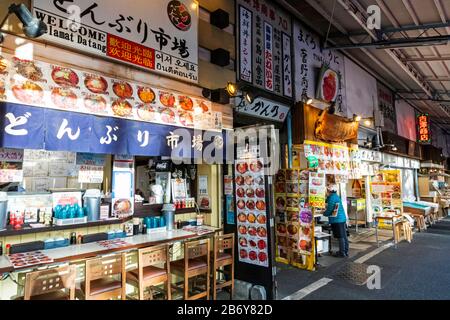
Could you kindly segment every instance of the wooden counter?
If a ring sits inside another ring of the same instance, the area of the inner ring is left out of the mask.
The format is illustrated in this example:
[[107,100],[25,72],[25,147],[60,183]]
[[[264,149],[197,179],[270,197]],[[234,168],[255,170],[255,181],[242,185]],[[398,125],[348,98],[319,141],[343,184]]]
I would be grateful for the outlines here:
[[[222,229],[208,226],[201,226],[207,228],[211,231],[209,233],[200,235],[193,232],[182,230],[176,230],[156,233],[143,235],[138,235],[121,239],[127,243],[127,246],[113,249],[108,249],[100,245],[96,242],[84,244],[74,245],[66,247],[47,250],[40,250],[54,261],[48,265],[90,258],[101,255],[122,251],[127,251],[165,243],[171,243],[179,241],[203,237],[212,235],[221,230]],[[0,256],[0,274],[19,271],[21,269],[14,269],[6,256]],[[22,270],[30,269],[34,269],[45,266],[45,264],[25,268]]]

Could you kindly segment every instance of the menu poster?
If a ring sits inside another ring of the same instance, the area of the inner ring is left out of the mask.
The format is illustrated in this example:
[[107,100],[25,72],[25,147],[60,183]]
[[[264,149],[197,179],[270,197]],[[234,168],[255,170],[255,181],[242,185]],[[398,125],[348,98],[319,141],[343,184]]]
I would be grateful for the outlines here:
[[372,207],[374,215],[395,214],[403,212],[401,174],[400,170],[380,170],[378,174],[374,178],[371,184],[371,189]]
[[224,194],[227,195],[233,195],[233,177],[230,175],[225,175],[224,178]]
[[286,239],[287,228],[286,224],[288,221],[287,217],[286,196],[286,170],[280,170],[275,177],[275,198],[276,212],[275,216],[276,232],[276,261],[284,263],[289,263],[289,251],[287,245],[287,237]]
[[49,172],[49,162],[36,162],[34,166],[33,167],[33,177],[47,177]]
[[226,206],[227,220],[227,224],[230,225],[235,225],[235,214],[234,199],[232,195],[226,195]]
[[103,183],[103,177],[104,171],[102,166],[85,165],[81,165],[79,168],[78,182],[81,183],[92,183],[99,184]]
[[[300,268],[311,269],[312,267],[310,256],[314,249],[313,240],[313,215],[309,201],[309,189],[318,190],[319,186],[310,187],[311,175],[316,179],[321,179],[325,181],[325,175],[318,173],[312,173],[308,170],[296,170],[289,169],[279,171],[275,178],[276,228],[276,261],[284,263],[290,263],[295,266]],[[285,188],[281,187],[284,182]]]
[[332,175],[339,175],[348,176],[350,171],[349,156],[349,152],[348,148],[344,146],[312,141],[305,141],[304,148],[306,158],[313,156],[317,158],[319,163],[318,168],[318,172],[327,174]]
[[362,153],[358,150],[357,146],[356,148],[353,148],[349,149],[350,157],[350,170],[348,178],[351,179],[361,179],[362,177]]
[[309,203],[311,207],[316,208],[325,209],[326,189],[326,181],[325,174],[323,173],[310,172],[309,187]]
[[265,184],[265,178],[263,170],[263,159],[250,159],[246,160],[236,160],[235,165],[236,204],[237,210],[238,249],[239,251],[239,261],[246,263],[265,267],[269,267],[268,254],[268,240],[267,221],[265,195],[266,195]]
[[208,176],[206,175],[199,175],[198,178],[198,191],[199,195],[208,195]]
[[65,177],[69,175],[70,167],[70,165],[66,163],[60,162],[49,162],[49,175],[52,177]]
[[125,162],[125,160],[117,161],[116,162],[116,158],[113,165],[112,186],[112,211],[114,216],[119,217],[124,217],[131,216],[134,211],[134,165],[133,161],[129,162]]
[[184,179],[172,179],[172,195],[174,200],[183,199],[187,198],[187,191],[186,180]]
[[0,169],[0,183],[4,183],[21,182],[23,181],[23,170],[19,169]]
[[[313,223],[313,213],[310,206],[306,208],[302,208],[300,212],[300,216],[299,225],[300,225],[299,232],[299,239],[297,248],[300,254],[307,255],[311,255],[313,250],[313,228],[314,230]],[[302,259],[302,265],[304,264]]]

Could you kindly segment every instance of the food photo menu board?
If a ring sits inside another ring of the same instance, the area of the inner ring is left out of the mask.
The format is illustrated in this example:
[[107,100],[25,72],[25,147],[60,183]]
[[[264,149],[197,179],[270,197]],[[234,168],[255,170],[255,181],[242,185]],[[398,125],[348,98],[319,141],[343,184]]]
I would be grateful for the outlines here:
[[371,185],[372,208],[374,215],[386,215],[401,214],[403,211],[402,192],[401,175],[400,170],[380,170],[378,174],[373,179]]
[[327,174],[332,175],[337,175],[348,176],[350,169],[349,156],[349,152],[348,148],[344,146],[312,141],[305,141],[304,147],[305,157],[314,157],[318,159],[318,172]]
[[7,53],[0,57],[0,101],[4,101],[41,107],[113,117],[192,128],[205,129],[218,129],[213,127],[211,102],[203,99],[199,99],[167,90],[155,88],[144,84],[121,80],[38,61],[21,60]]
[[276,261],[284,263],[290,263],[297,267],[310,269],[307,256],[311,255],[313,248],[313,217],[308,198],[309,190],[310,172],[307,170],[280,170],[277,174],[275,178],[276,228]]
[[309,187],[309,202],[310,206],[315,208],[324,209],[326,205],[326,178],[324,173],[310,172]]
[[264,171],[262,159],[249,159],[247,160],[236,160],[235,167],[236,202],[237,214],[238,245],[239,257],[239,261],[246,263],[267,267],[269,266],[268,255],[268,236],[266,206],[266,196]]

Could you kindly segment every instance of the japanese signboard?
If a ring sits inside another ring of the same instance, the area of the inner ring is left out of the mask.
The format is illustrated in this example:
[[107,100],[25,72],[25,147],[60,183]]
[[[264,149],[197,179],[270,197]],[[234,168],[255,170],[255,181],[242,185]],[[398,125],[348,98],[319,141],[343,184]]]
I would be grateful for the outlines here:
[[427,144],[431,143],[431,132],[429,116],[428,114],[419,114],[415,117],[417,117],[417,126],[418,142],[420,143]]
[[110,117],[130,119],[146,122],[151,122],[186,127],[208,129],[216,125],[212,120],[212,103],[204,99],[199,99],[167,90],[149,86],[145,84],[117,79],[38,61],[22,60],[7,54],[3,54],[0,59],[3,70],[0,76],[0,88],[4,93],[0,100],[47,108],[78,112]]
[[243,81],[248,82],[259,88],[269,91],[281,96],[292,97],[292,89],[291,32],[291,21],[290,16],[266,0],[239,0],[237,3],[237,10],[239,19],[238,23],[239,67],[239,79]]
[[103,182],[103,175],[104,171],[102,166],[85,165],[81,165],[79,169],[78,182],[81,183],[96,183],[98,184]]
[[182,143],[178,144],[178,149],[174,150],[170,147],[168,136],[173,140],[181,138],[180,134],[176,137],[177,127],[165,125],[159,125],[123,119],[110,118],[78,113],[27,106],[10,103],[0,102],[0,110],[5,119],[0,130],[0,146],[6,148],[35,149],[45,149],[51,151],[65,151],[70,150],[74,152],[105,154],[125,154],[155,156],[171,156],[173,151],[190,159],[200,157],[204,154],[192,152],[196,146],[206,150],[211,143],[217,148],[215,152],[226,152],[225,148],[226,142],[221,132],[201,131],[185,129],[195,140],[190,154],[185,153],[190,151],[184,148]]
[[24,154],[24,150],[18,149],[10,149],[0,148],[0,162],[23,162]]
[[257,97],[252,104],[247,104],[244,98],[235,98],[236,112],[250,115],[256,117],[278,122],[284,122],[290,109],[289,106],[284,105],[274,101],[260,97]]
[[396,126],[397,123],[396,118],[396,114],[394,106],[394,99],[392,91],[388,88],[377,82],[378,92],[378,103],[379,109],[382,113],[384,118],[384,123],[383,130],[388,131],[393,133],[397,133]]
[[274,91],[273,80],[273,29],[271,25],[267,23],[264,23],[264,45],[265,51],[264,49],[265,71],[265,89],[269,91]]
[[[346,116],[345,103],[344,59],[343,55],[338,52],[331,50],[324,51],[321,47],[319,37],[309,31],[297,22],[295,22],[293,28],[294,47],[295,57],[296,91],[295,95],[297,101],[305,101],[312,98],[328,101],[336,101],[336,113],[342,115]],[[320,82],[319,77],[324,74],[320,72],[325,65],[328,71],[324,75],[334,84],[329,89],[334,89],[332,94],[334,99],[324,99],[315,94],[322,91],[317,87]],[[324,105],[319,103],[313,103],[313,105],[324,110]],[[333,73],[333,79],[329,78],[331,73]]]
[[239,7],[240,23],[240,71],[241,79],[248,82],[252,82],[252,28],[253,30],[252,12],[243,7]]
[[105,166],[106,155],[87,153],[77,153],[76,156],[76,164],[79,165],[102,166]]
[[148,2],[143,1],[130,3],[125,1],[117,0],[64,0],[60,1],[32,0],[34,15],[47,24],[48,30],[44,40],[99,56],[106,57],[162,74],[194,83],[198,83],[198,4],[193,0],[152,0],[150,9]]
[[282,35],[282,42],[283,56],[282,60],[283,76],[283,80],[284,96],[292,97],[293,91],[292,93],[293,88],[292,83],[292,70],[291,47],[291,37],[284,33]]

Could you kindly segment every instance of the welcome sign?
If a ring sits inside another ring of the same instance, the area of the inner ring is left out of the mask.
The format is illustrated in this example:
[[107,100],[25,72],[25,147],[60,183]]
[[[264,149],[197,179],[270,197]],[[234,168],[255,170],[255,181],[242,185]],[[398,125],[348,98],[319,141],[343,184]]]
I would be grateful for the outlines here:
[[57,1],[39,0],[33,0],[33,14],[48,25],[47,34],[42,38],[46,41],[110,59],[117,60],[148,70],[190,82],[198,83],[198,5],[192,0],[151,0],[151,9],[148,1],[133,2],[133,6],[122,0],[61,0]]

